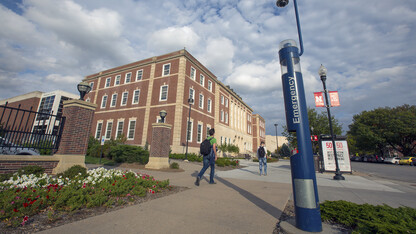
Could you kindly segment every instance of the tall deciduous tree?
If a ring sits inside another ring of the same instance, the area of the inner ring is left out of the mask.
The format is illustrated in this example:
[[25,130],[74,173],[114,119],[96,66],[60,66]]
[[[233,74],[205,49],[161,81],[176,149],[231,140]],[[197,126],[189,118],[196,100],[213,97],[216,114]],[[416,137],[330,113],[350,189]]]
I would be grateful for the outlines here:
[[388,107],[375,109],[371,111],[364,111],[353,117],[353,122],[349,127],[350,129],[348,134],[353,137],[358,148],[365,151],[372,150],[376,152],[382,153],[385,148],[389,146],[407,156],[415,152],[416,142],[416,105],[404,105],[393,108]]
[[[311,130],[311,135],[318,135],[325,134],[329,135],[330,131],[327,112],[325,111],[318,113],[314,108],[310,108],[308,107],[307,109],[309,121],[309,125]],[[282,132],[282,135],[286,136],[290,146],[293,148],[297,148],[297,143],[296,134],[294,133],[289,133],[287,129],[287,126],[283,126],[284,130],[284,132]],[[331,116],[332,121],[333,131],[335,135],[341,135],[342,133],[342,126],[337,119],[334,118],[334,116]],[[318,148],[317,142],[313,144],[314,148]]]

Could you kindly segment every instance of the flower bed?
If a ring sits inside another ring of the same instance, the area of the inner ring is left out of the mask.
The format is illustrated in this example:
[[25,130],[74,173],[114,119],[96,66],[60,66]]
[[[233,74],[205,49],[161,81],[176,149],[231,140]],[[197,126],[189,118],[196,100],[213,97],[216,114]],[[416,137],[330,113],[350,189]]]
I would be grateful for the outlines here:
[[172,189],[169,185],[169,180],[159,181],[148,175],[136,173],[132,171],[124,171],[112,169],[108,170],[101,168],[93,170],[89,170],[85,176],[80,173],[72,178],[54,177],[44,174],[39,176],[31,175],[21,175],[15,174],[10,179],[0,183],[0,219],[5,226],[14,227],[23,226],[30,221],[31,217],[39,213],[48,212],[48,217],[53,218],[55,212],[74,212],[80,209],[102,206],[107,207],[111,207],[133,201],[149,193],[152,194],[160,192],[165,189]]

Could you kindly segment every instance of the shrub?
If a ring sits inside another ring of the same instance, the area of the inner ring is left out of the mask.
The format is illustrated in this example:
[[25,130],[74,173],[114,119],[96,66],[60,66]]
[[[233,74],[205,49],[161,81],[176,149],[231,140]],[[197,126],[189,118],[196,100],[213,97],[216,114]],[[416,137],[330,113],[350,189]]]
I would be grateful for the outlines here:
[[[188,161],[195,162],[201,162],[203,161],[203,157],[199,155],[192,153],[190,155],[189,153],[187,157]],[[174,159],[185,160],[185,154],[170,154],[169,157],[170,159]]]
[[416,220],[416,209],[405,207],[393,208],[386,205],[381,205],[375,206],[367,204],[361,205],[345,201],[326,201],[320,205],[322,220],[340,224],[350,228],[354,229],[354,232],[361,233],[415,233],[416,227],[414,220]]
[[179,164],[175,162],[174,161],[171,165],[170,163],[170,168],[173,169],[179,169]]
[[141,164],[145,164],[148,162],[149,158],[149,153],[139,146],[125,145],[116,145],[110,149],[109,155],[112,158],[118,163],[124,163],[122,162],[132,163],[137,162]]
[[0,174],[0,182],[2,182],[8,180],[10,180],[8,179],[14,175],[12,173],[8,173],[6,174]]
[[61,177],[66,178],[72,179],[80,175],[81,173],[81,177],[84,178],[87,176],[87,169],[79,165],[74,165],[62,173],[57,174],[57,177],[63,176]]
[[36,165],[28,165],[30,166],[25,166],[21,168],[17,171],[18,175],[28,175],[33,174],[37,176],[39,176],[44,173],[44,168],[41,167]]

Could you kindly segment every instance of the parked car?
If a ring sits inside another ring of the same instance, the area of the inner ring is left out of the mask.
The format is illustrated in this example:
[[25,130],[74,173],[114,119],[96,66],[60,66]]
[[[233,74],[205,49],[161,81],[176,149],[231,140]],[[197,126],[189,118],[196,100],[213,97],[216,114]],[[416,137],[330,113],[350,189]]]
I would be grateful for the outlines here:
[[397,165],[399,163],[400,159],[399,157],[392,157],[388,158],[385,158],[384,161],[386,163],[392,164],[396,164]]
[[416,157],[413,157],[411,161],[410,165],[416,166]]
[[17,145],[9,142],[7,139],[0,137],[0,155],[41,155],[37,151],[31,148],[26,147]]
[[358,156],[352,156],[351,159],[351,161],[362,161],[362,157]]
[[416,158],[414,157],[406,157],[402,158],[399,162],[400,165],[412,165],[409,163],[411,163],[413,158]]

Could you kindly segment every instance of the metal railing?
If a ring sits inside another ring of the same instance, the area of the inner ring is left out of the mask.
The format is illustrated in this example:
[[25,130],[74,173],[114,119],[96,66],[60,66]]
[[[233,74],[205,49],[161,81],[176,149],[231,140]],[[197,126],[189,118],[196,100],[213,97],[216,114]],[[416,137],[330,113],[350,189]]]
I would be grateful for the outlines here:
[[37,112],[32,110],[32,106],[29,110],[21,109],[20,103],[17,108],[8,106],[7,101],[4,105],[0,105],[0,154],[22,154],[54,154],[58,150],[66,118],[61,115],[54,115],[52,111],[43,111]]

